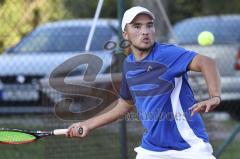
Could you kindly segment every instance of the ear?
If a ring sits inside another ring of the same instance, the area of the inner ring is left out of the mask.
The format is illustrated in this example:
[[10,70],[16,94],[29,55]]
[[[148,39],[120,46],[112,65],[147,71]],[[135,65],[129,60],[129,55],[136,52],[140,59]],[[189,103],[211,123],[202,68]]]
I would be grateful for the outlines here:
[[127,31],[123,31],[122,34],[123,38],[126,40],[128,40],[128,35]]

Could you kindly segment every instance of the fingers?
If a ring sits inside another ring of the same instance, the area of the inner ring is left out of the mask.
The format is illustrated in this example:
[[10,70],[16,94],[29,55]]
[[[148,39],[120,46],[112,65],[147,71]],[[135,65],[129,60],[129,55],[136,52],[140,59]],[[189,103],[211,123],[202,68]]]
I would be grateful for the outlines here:
[[84,130],[80,124],[75,124],[71,125],[68,129],[67,134],[66,132],[66,137],[83,137],[87,135],[85,135],[86,133],[84,135]]
[[192,111],[191,113],[191,117],[192,116],[197,113],[201,113],[208,112],[214,109],[217,105],[216,101],[211,99],[204,101],[194,104],[191,108],[190,106],[189,110]]
[[75,128],[74,124],[72,125],[68,128],[67,134],[66,132],[66,137],[72,137],[73,135],[73,129]]
[[211,110],[211,106],[213,105],[211,105],[207,103],[206,102],[206,107],[205,112],[209,112]]
[[198,112],[201,113],[199,112],[204,112],[205,108],[205,107],[204,103],[199,103],[195,104],[191,107],[189,109],[191,112],[191,116],[192,116]]

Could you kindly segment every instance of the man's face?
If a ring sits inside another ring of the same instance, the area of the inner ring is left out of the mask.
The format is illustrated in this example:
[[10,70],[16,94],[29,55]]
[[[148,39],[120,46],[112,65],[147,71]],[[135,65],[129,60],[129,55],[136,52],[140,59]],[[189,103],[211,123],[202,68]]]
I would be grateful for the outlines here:
[[149,15],[145,14],[138,14],[131,23],[126,25],[125,31],[123,33],[123,37],[131,42],[132,46],[140,50],[149,50],[153,44],[154,43],[155,33],[155,29],[154,25],[153,20]]

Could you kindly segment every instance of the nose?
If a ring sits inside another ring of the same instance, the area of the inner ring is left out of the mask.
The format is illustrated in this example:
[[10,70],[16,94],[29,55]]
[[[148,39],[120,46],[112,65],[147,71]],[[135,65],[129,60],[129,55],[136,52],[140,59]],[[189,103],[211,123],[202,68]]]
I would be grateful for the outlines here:
[[146,27],[142,27],[142,35],[149,35],[150,31],[150,29],[149,28],[145,26]]
[[148,34],[150,33],[146,32],[141,33],[144,35],[150,35]]

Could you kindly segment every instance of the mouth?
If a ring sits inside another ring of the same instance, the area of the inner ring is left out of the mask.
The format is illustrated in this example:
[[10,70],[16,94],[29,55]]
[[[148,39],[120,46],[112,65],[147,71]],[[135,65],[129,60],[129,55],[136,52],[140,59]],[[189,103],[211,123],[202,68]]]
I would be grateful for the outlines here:
[[146,44],[150,42],[150,38],[146,37],[142,39],[142,42],[146,43]]

